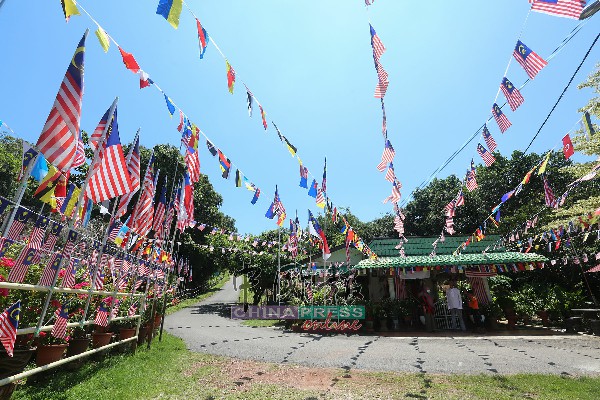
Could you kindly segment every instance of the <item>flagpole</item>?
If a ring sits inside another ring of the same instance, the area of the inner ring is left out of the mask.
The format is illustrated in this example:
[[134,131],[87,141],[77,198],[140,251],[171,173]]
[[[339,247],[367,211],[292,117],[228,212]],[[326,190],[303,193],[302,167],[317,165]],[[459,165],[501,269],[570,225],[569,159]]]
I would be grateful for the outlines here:
[[278,224],[278,251],[277,256],[278,268],[277,287],[278,285],[277,291],[278,301],[278,305],[281,305],[281,295],[280,291],[281,277],[281,268],[280,257],[281,241],[280,230],[281,232],[281,228]]
[[83,185],[77,201],[75,211],[74,218],[71,219],[69,223],[69,227],[72,228],[76,219],[78,218],[79,212],[83,205],[83,201],[85,193],[89,185],[89,181],[94,171],[94,167],[97,162],[99,157],[100,151],[104,146],[106,139],[106,135],[110,128],[111,128],[115,110],[118,102],[118,97],[116,97],[111,106],[109,110],[107,121],[106,125],[104,129],[100,140],[97,144],[96,150],[88,171],[88,173]]

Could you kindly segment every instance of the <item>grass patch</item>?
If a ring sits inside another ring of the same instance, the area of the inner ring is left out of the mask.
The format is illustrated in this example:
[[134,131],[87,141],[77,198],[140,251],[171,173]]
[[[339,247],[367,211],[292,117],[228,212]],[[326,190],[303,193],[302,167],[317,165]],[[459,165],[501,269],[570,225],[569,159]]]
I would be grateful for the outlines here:
[[20,384],[12,397],[17,400],[158,399],[259,399],[363,399],[367,398],[404,399],[486,399],[502,400],[525,399],[566,399],[597,400],[600,377],[565,377],[553,375],[522,375],[502,376],[480,375],[446,375],[368,372],[353,370],[348,373],[341,369],[315,368],[239,360],[187,351],[183,341],[165,333],[162,342],[155,341],[150,350],[140,349],[134,354],[116,355],[99,362],[89,362],[78,370],[69,372],[59,368],[50,376],[34,384]]
[[178,304],[174,306],[167,308],[166,313],[168,315],[193,305],[209,297],[219,290],[229,281],[230,277],[229,273],[225,273],[221,278],[215,279],[211,287],[207,291],[196,296],[182,301]]

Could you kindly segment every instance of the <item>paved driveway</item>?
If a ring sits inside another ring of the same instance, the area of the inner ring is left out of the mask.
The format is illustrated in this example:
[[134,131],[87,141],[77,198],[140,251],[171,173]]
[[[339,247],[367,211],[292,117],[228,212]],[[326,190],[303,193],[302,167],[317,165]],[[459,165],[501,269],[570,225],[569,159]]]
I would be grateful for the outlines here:
[[189,349],[194,351],[239,358],[278,363],[300,364],[309,366],[342,368],[347,370],[358,369],[386,371],[477,374],[481,373],[496,374],[535,373],[573,375],[600,375],[600,338],[574,335],[556,336],[505,336],[417,337],[347,336],[343,335],[331,336],[292,333],[276,328],[253,328],[244,326],[238,321],[229,319],[229,307],[237,301],[239,295],[231,281],[208,300],[168,316],[165,321],[165,327],[168,332],[184,339]]

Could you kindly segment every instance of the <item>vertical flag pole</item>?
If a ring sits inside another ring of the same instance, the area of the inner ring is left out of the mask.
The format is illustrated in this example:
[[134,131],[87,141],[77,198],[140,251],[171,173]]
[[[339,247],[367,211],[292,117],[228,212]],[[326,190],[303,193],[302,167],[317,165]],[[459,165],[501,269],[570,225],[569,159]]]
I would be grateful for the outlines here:
[[278,268],[277,285],[277,289],[278,305],[281,305],[281,294],[280,290],[281,280],[281,266],[280,259],[281,241],[281,237],[280,233],[282,227],[278,226],[278,251],[277,256]]

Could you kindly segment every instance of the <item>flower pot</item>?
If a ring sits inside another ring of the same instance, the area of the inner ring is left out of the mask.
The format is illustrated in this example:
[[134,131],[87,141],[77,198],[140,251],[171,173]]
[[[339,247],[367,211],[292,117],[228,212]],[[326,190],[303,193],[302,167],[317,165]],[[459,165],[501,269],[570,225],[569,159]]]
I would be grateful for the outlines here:
[[93,332],[92,335],[92,346],[93,348],[97,348],[108,345],[110,343],[113,333],[111,332],[105,332],[107,333],[99,332]]
[[90,342],[90,338],[71,338],[69,342],[66,356],[69,357],[74,356],[80,354],[84,352],[88,349]]
[[2,351],[0,351],[0,380],[5,378],[19,373],[23,371],[31,358],[36,348],[22,347],[15,347],[13,353],[13,357],[10,358],[2,346]]
[[138,337],[137,341],[138,345],[142,345],[147,336],[148,330],[149,329],[148,326],[140,326],[139,330]]
[[46,365],[59,360],[62,358],[64,353],[68,346],[67,344],[52,344],[50,345],[42,345],[38,346],[36,360],[36,364],[38,367],[41,366]]
[[123,340],[128,339],[134,337],[136,332],[136,328],[121,328],[119,331],[119,340]]

